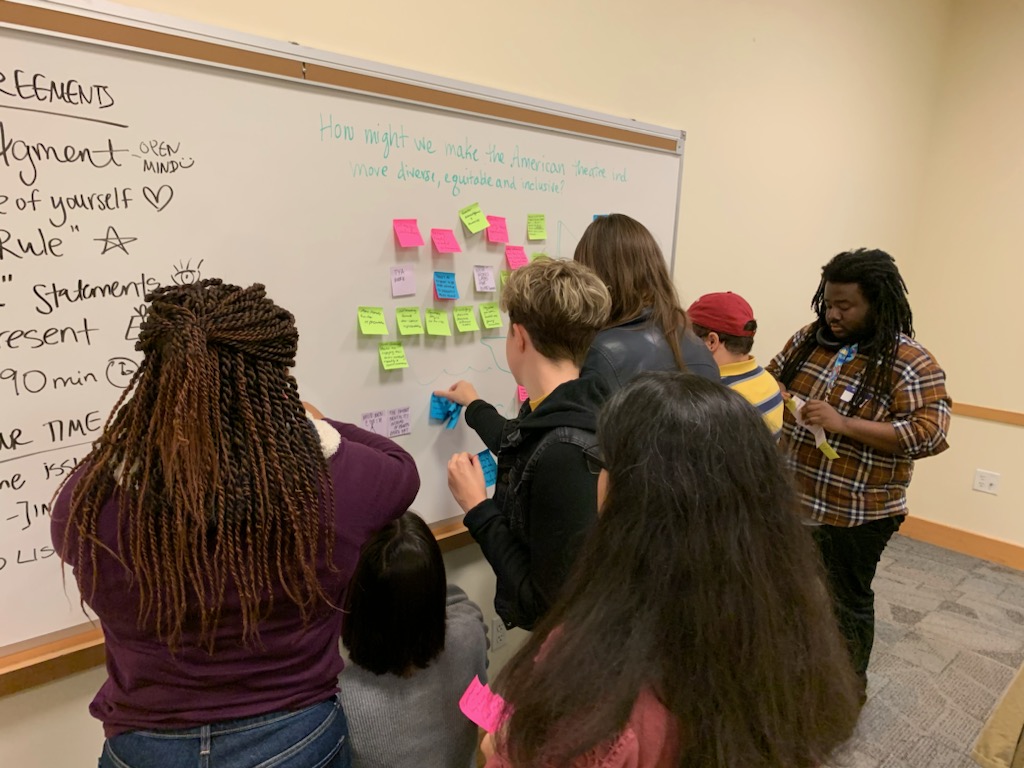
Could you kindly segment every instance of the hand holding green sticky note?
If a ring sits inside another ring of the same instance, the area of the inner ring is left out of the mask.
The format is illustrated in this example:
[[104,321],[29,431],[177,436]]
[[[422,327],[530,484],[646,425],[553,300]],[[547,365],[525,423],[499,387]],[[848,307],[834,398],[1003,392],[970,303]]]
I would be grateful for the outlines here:
[[491,329],[500,328],[502,324],[500,310],[498,304],[494,302],[483,303],[479,305],[481,320],[485,329]]
[[382,307],[376,307],[358,306],[358,319],[361,332],[365,335],[388,335],[388,330]]
[[379,355],[382,367],[387,371],[408,368],[409,366],[402,344],[399,342],[381,342],[379,345]]
[[479,326],[477,322],[473,306],[455,306],[453,309],[453,315],[457,329],[461,332],[470,332],[479,330]]
[[420,335],[424,333],[424,329],[421,318],[419,307],[400,307],[396,309],[396,316],[399,333],[402,335]]

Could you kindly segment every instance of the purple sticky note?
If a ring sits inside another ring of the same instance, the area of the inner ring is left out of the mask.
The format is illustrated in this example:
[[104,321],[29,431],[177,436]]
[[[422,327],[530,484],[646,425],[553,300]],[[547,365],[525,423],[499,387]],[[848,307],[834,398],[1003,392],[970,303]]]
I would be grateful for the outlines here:
[[399,297],[413,295],[416,293],[415,272],[413,265],[404,265],[390,267],[391,285],[392,297]]
[[435,248],[440,253],[461,253],[461,249],[453,231],[444,229],[431,229],[431,238]]
[[418,227],[417,219],[394,219],[393,222],[394,231],[401,247],[415,247],[424,245],[423,239]]
[[508,243],[508,236],[507,223],[505,217],[493,216],[487,216],[488,225],[487,232],[487,241],[493,243]]
[[506,259],[511,270],[517,269],[529,263],[529,260],[526,254],[523,246],[519,246],[507,245],[505,249]]
[[501,696],[491,691],[488,686],[481,684],[477,676],[471,682],[460,699],[459,706],[464,715],[471,721],[489,733],[494,733],[498,730],[505,718],[506,703]]

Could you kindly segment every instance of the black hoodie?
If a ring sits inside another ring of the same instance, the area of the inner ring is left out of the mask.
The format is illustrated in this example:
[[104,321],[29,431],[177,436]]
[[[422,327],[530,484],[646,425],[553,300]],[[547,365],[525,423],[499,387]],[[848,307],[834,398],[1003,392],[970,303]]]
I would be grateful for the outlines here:
[[597,515],[596,476],[589,471],[583,449],[595,444],[598,408],[608,398],[607,386],[596,378],[567,381],[553,390],[533,412],[527,402],[516,419],[505,419],[489,404],[479,399],[469,405],[465,419],[498,458],[498,474],[494,497],[478,504],[465,516],[465,524],[480,547],[497,576],[496,610],[508,627],[519,626],[531,630],[557,597],[580,548]]

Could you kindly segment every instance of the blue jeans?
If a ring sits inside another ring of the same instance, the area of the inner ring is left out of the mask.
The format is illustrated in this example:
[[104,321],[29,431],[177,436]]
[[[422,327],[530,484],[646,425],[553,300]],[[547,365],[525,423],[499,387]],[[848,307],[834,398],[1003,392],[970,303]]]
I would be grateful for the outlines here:
[[176,731],[133,731],[117,735],[105,742],[98,768],[351,768],[351,755],[346,717],[337,697],[298,711],[286,711]]

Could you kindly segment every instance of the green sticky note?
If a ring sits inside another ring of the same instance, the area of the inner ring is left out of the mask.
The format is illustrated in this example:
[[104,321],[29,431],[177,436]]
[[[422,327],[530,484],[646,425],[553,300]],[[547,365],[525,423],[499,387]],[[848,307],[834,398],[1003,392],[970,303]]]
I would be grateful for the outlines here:
[[425,310],[426,330],[428,335],[441,336],[452,336],[451,329],[447,311],[429,308]]
[[500,273],[500,283],[502,287],[504,287],[511,273],[510,271],[506,270],[502,270]]
[[530,256],[530,261],[532,262],[536,261],[540,259],[549,259],[548,255],[545,253],[535,253]]
[[457,329],[461,332],[470,332],[479,330],[479,326],[477,322],[473,306],[455,306],[453,309],[454,318]]
[[424,333],[424,328],[422,323],[420,311],[418,307],[400,307],[396,309],[396,316],[398,328],[401,335],[420,335]]
[[358,306],[358,316],[360,329],[363,335],[387,335],[388,333],[383,307],[378,307]]
[[381,342],[379,345],[379,355],[382,367],[387,371],[408,368],[408,362],[401,342]]
[[535,213],[531,214],[527,214],[527,232],[528,240],[534,241],[547,239],[546,226],[546,218],[545,214],[540,214]]
[[502,323],[500,310],[497,303],[493,302],[479,304],[480,315],[484,328],[491,329],[500,328]]
[[477,233],[488,227],[488,222],[478,203],[474,203],[459,210],[459,215],[466,228],[473,234]]

